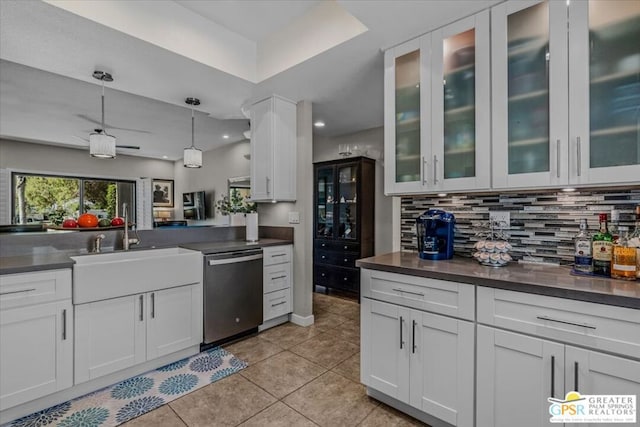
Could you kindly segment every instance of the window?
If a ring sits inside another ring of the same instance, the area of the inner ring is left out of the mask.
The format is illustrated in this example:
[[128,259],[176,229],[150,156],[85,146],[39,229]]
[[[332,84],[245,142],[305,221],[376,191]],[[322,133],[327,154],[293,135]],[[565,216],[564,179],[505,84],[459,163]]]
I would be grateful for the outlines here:
[[13,172],[12,177],[12,211],[13,224],[40,223],[58,225],[66,218],[76,218],[83,213],[91,213],[100,218],[111,218],[122,215],[122,203],[127,203],[131,223],[135,221],[135,182],[104,179],[28,174]]

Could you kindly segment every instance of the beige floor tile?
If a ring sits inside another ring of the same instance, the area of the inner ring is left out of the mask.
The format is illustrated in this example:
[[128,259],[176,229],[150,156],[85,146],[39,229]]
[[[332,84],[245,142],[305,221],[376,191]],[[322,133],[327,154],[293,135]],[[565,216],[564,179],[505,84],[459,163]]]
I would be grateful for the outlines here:
[[334,367],[332,370],[333,371],[340,374],[357,383],[360,383],[360,353],[356,353],[356,354],[350,357],[343,362]]
[[318,299],[314,298],[313,303],[313,313],[315,314],[322,311],[328,311],[331,305],[331,302],[326,300]]
[[379,403],[369,398],[366,394],[363,386],[357,384],[333,372],[328,372],[283,399],[286,404],[321,426],[355,426],[367,416]]
[[338,300],[331,304],[327,310],[335,314],[352,319],[360,318],[360,306],[357,302],[353,302],[344,300]]
[[282,348],[270,341],[261,339],[257,336],[255,336],[224,347],[238,358],[245,361],[250,365],[252,365],[258,362],[283,351]]
[[271,406],[240,425],[242,427],[312,427],[317,425],[282,402],[278,402]]
[[170,407],[169,405],[164,405],[156,409],[121,425],[125,427],[155,427],[159,426],[166,427],[183,427],[187,426],[183,422]]
[[326,371],[326,369],[288,351],[285,351],[260,362],[240,372],[242,375],[271,394],[280,399],[294,391],[320,375]]
[[322,331],[314,326],[303,327],[290,323],[285,323],[285,324],[272,328],[263,332],[257,336],[261,339],[265,339],[285,349],[287,349],[305,341],[321,333]]
[[326,330],[326,333],[334,336],[342,340],[353,343],[359,346],[360,344],[360,328],[359,324],[352,320],[347,320],[347,321],[339,325],[334,328]]
[[234,374],[176,400],[168,404],[189,427],[206,426],[235,426],[244,421],[276,402],[275,398],[240,375]]
[[334,328],[350,319],[327,311],[322,310],[315,314],[314,315],[314,327],[321,329],[326,330]]
[[384,404],[381,404],[369,414],[359,426],[364,427],[394,427],[429,426],[419,421]]
[[289,349],[291,351],[309,360],[326,368],[330,369],[359,351],[359,345],[338,338],[328,333],[323,333]]

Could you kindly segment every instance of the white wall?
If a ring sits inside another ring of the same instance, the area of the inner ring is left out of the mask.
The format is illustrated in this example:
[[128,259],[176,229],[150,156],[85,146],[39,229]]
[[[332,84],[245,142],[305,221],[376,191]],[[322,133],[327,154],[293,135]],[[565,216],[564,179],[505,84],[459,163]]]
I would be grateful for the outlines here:
[[182,160],[176,161],[174,167],[176,203],[175,202],[173,217],[177,219],[183,219],[182,200],[182,193],[186,192],[205,191],[209,210],[215,212],[213,217],[196,223],[201,224],[228,225],[228,216],[220,215],[211,205],[214,201],[227,194],[228,188],[228,179],[232,177],[248,176],[250,172],[250,161],[243,156],[250,154],[250,142],[246,140],[238,143],[232,143],[216,149],[203,153],[203,167],[199,169],[184,168]]
[[173,162],[118,154],[115,159],[99,159],[90,157],[88,149],[86,150],[0,139],[0,168],[31,172],[56,173],[92,177],[103,177],[125,179],[133,179],[144,177],[167,179],[173,179],[174,173]]
[[352,149],[357,148],[353,155],[364,155],[368,157],[377,158],[375,172],[375,199],[374,216],[375,222],[374,226],[375,254],[387,253],[392,251],[392,235],[393,231],[392,222],[392,197],[384,196],[384,175],[383,162],[381,158],[384,151],[384,127],[378,127],[343,136],[333,137],[326,137],[314,136],[313,147],[313,162],[332,160],[343,158],[338,153],[338,144],[350,144]]
[[[258,204],[259,225],[284,226],[294,227],[294,258],[293,262],[294,276],[294,300],[292,321],[304,325],[313,323],[312,306],[312,290],[313,222],[313,187],[312,154],[313,137],[312,132],[312,104],[308,101],[302,101],[297,104],[297,198],[296,202],[272,204],[268,203]],[[288,215],[289,211],[296,211],[300,213],[300,224],[288,225]]]

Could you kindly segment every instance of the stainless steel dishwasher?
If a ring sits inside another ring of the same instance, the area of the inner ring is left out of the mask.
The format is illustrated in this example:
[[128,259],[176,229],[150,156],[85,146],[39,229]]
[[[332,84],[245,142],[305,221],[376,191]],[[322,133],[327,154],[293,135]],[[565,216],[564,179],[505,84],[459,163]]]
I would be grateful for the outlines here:
[[256,331],[263,320],[263,254],[261,249],[256,249],[205,255],[204,260],[204,344],[218,343],[241,334]]

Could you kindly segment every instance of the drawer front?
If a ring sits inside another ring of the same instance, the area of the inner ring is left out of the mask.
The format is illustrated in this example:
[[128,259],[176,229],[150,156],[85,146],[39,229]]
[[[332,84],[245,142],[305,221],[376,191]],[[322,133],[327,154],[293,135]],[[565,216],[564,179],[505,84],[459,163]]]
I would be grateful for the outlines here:
[[278,290],[289,288],[291,285],[291,263],[285,263],[283,264],[279,264],[267,266],[264,267],[263,284],[264,294]]
[[275,291],[264,295],[263,304],[263,321],[265,322],[274,318],[287,314],[291,312],[291,289],[282,289],[284,290]]
[[419,309],[469,320],[474,320],[475,316],[474,312],[475,292],[473,285],[414,276],[386,272],[375,270],[362,269],[362,295],[374,299]]
[[325,250],[345,252],[355,252],[360,253],[360,244],[351,242],[330,241],[326,240],[316,240],[315,244],[314,246],[316,250]]
[[315,262],[317,263],[340,266],[344,267],[355,268],[355,261],[360,258],[359,253],[339,251],[335,251],[317,250],[315,256]]
[[263,248],[263,257],[264,255],[263,264],[265,266],[272,265],[291,262],[292,260],[292,245],[286,245],[284,246],[277,246],[267,247]]
[[478,305],[477,310],[479,323],[589,347],[640,359],[640,310],[538,295],[478,286]]
[[71,299],[71,269],[60,269],[28,273],[23,273],[3,275],[0,276],[0,309],[9,308],[67,299]]
[[356,292],[359,291],[360,273],[358,269],[354,269],[338,267],[315,265],[314,268],[314,284],[317,285],[333,288]]

